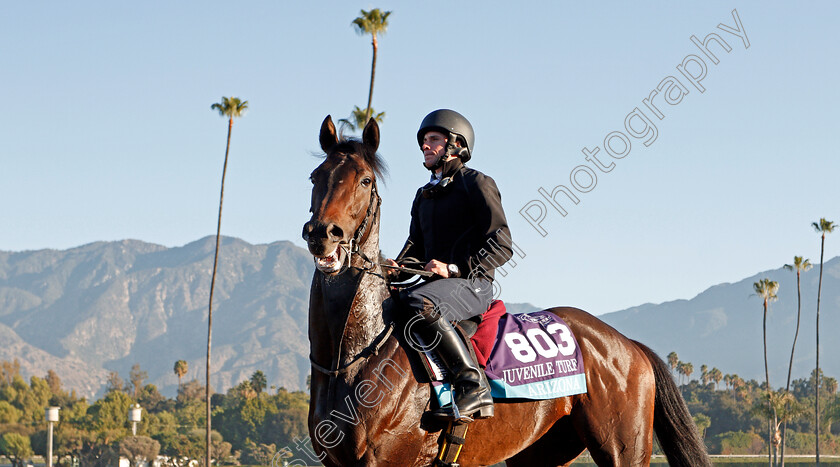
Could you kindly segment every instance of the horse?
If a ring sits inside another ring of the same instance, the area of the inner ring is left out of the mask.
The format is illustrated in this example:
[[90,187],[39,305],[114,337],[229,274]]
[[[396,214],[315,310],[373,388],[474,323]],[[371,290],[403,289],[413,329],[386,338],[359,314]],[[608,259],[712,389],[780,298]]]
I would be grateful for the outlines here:
[[[311,219],[305,223],[302,235],[316,264],[310,291],[309,322],[311,393],[308,426],[314,452],[325,466],[422,466],[434,464],[445,426],[431,422],[423,415],[431,406],[431,385],[419,382],[411,371],[410,358],[399,342],[387,277],[379,263],[380,198],[376,181],[384,173],[384,163],[377,153],[381,131],[373,118],[365,126],[361,139],[340,138],[329,115],[321,124],[319,141],[326,158],[312,173]],[[628,338],[589,313],[569,306],[549,309],[568,323],[581,348],[586,376],[587,393],[550,400],[496,401],[495,417],[473,421],[457,462],[464,466],[490,465],[505,461],[508,466],[566,466],[587,449],[598,466],[649,465],[654,431],[671,466],[711,465],[703,443],[666,364],[649,347]]]

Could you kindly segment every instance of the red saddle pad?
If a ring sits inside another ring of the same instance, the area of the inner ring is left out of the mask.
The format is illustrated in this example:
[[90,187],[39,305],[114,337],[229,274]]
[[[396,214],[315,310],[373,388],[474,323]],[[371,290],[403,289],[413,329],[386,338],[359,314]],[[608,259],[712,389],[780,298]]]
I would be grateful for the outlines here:
[[482,320],[479,324],[476,333],[471,337],[471,341],[476,353],[478,364],[485,368],[488,359],[493,349],[498,331],[498,324],[500,319],[506,312],[506,308],[504,304],[501,300],[494,300],[486,312],[482,314]]

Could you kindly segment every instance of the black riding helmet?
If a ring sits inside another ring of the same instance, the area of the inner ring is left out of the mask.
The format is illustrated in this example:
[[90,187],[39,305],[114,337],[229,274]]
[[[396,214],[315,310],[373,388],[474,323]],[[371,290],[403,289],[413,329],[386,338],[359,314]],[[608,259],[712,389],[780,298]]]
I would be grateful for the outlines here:
[[417,134],[418,143],[422,149],[424,135],[429,131],[438,131],[447,136],[448,144],[451,145],[455,143],[451,139],[453,136],[461,142],[462,148],[460,152],[456,151],[452,154],[458,155],[462,162],[467,162],[471,157],[471,153],[474,147],[474,132],[471,124],[464,116],[457,112],[447,109],[439,109],[428,114],[423,120]]

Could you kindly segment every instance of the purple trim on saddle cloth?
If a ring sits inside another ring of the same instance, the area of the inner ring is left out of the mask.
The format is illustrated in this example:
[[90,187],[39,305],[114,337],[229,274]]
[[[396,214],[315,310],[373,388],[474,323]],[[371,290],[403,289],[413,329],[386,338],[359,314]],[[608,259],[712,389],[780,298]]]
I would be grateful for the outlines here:
[[[500,318],[496,342],[490,355],[485,371],[494,399],[529,399],[534,400],[558,398],[587,392],[586,379],[580,349],[571,331],[562,319],[547,310],[525,314],[512,315],[506,314]],[[451,403],[450,384],[439,381],[432,381],[432,387],[441,407]],[[438,368],[433,360],[431,368]]]
[[505,315],[500,319],[497,340],[489,359],[485,370],[494,398],[552,399],[586,392],[586,380],[581,352],[571,331],[563,320],[549,311],[540,311],[527,314]]

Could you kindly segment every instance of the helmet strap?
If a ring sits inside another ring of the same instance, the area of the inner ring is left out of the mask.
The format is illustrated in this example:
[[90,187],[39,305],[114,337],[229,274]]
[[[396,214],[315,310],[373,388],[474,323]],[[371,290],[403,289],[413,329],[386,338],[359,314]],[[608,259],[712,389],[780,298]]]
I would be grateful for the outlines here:
[[469,150],[466,148],[461,148],[456,145],[457,139],[457,134],[450,132],[447,138],[447,142],[444,154],[430,167],[426,167],[425,162],[423,166],[433,173],[438,169],[442,167],[449,158],[449,156],[453,156],[459,157]]

